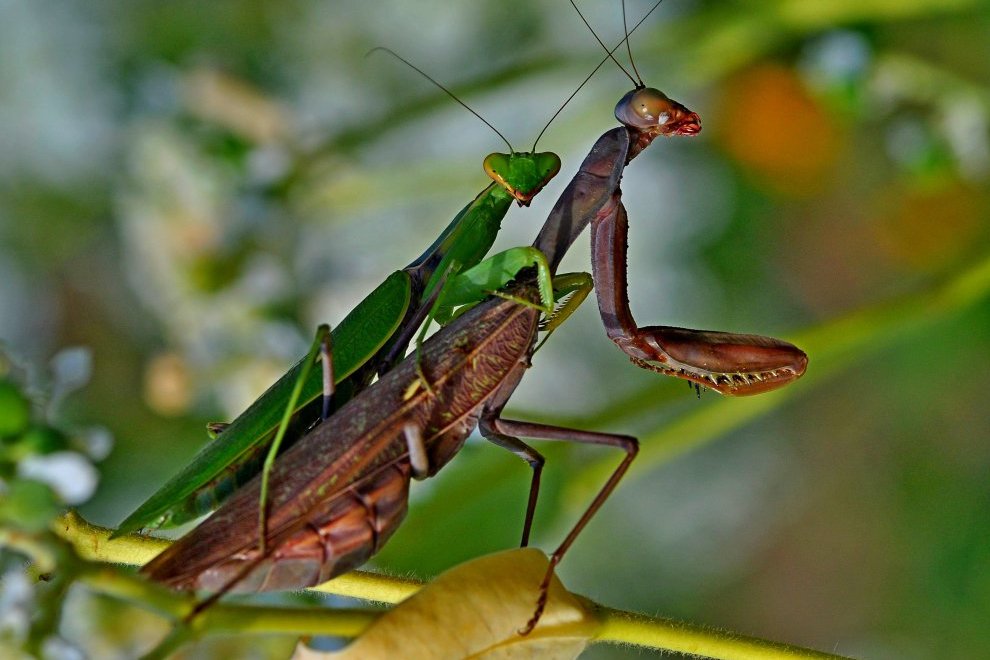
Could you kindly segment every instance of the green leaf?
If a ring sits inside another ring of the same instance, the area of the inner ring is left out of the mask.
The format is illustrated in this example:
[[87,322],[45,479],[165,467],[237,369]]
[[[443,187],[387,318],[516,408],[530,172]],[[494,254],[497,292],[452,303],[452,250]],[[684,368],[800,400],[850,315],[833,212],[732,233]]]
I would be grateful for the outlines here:
[[8,380],[1,380],[0,385],[0,438],[16,436],[25,431],[30,419],[30,403],[15,384]]
[[0,498],[0,521],[29,532],[40,532],[46,529],[51,521],[58,513],[61,507],[53,490],[46,484],[31,480],[15,480],[9,483],[8,491]]

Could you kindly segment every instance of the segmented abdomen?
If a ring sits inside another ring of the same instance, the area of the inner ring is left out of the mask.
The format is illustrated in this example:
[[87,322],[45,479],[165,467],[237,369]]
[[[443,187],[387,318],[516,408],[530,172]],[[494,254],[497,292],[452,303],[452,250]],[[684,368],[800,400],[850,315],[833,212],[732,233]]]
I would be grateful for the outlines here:
[[257,547],[237,553],[200,574],[193,584],[171,584],[176,587],[216,591],[228,586],[232,579],[247,571],[230,591],[237,592],[275,591],[314,586],[361,565],[377,552],[399,525],[407,512],[410,469],[407,460],[388,465],[349,488],[342,496],[333,499],[325,511],[293,529],[277,535],[269,542],[275,550],[259,562]]

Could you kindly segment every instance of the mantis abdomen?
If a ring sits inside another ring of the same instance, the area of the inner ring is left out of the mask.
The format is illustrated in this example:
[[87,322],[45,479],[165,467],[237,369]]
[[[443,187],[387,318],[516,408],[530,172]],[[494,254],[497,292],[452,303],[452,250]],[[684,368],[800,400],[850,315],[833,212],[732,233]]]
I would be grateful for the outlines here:
[[[486,402],[516,370],[524,368],[537,331],[539,312],[515,301],[494,298],[471,310],[423,345],[419,360],[412,355],[286,451],[276,463],[270,477],[269,515],[262,554],[258,526],[259,477],[242,487],[207,520],[141,569],[151,578],[176,588],[247,591],[309,587],[363,563],[380,548],[404,517],[411,474],[409,436],[418,434],[426,451],[428,468],[423,476],[432,475],[456,453],[474,427]],[[534,287],[524,286],[512,291],[516,298],[538,300]]]

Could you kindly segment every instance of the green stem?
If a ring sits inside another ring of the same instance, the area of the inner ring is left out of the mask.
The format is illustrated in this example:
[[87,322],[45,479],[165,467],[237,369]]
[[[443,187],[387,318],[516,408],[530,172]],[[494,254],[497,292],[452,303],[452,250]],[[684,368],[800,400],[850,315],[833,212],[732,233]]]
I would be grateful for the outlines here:
[[[109,540],[112,530],[89,523],[71,509],[53,523],[52,530],[60,537],[70,543],[81,558],[92,561],[132,565],[144,565],[170,545],[170,541],[152,536],[132,534]],[[414,579],[391,577],[377,573],[361,571],[352,571],[311,589],[315,591],[391,604],[400,602],[414,593],[422,586],[422,582]]]
[[636,645],[647,648],[723,660],[838,660],[845,657],[736,634],[696,625],[655,617],[650,617],[595,605],[602,624],[595,637],[597,641]]
[[86,560],[139,566],[148,562],[171,544],[170,540],[144,535],[132,534],[113,539],[109,538],[113,530],[91,524],[73,510],[69,510],[53,522],[51,528],[54,533],[71,544],[79,557]]
[[[606,607],[580,597],[602,622],[594,637],[594,641],[634,645],[653,650],[696,654],[719,660],[755,659],[836,659],[842,657],[656,617],[651,617]],[[204,634],[241,633],[303,635],[357,636],[379,616],[382,612],[357,609],[278,608],[221,604],[206,609],[189,624],[181,624],[145,658],[163,658],[183,644]],[[113,567],[88,562],[80,572],[80,579],[93,590],[147,607],[173,620],[182,621],[195,605],[194,597],[175,593]],[[106,562],[129,563],[138,558],[150,559],[168,545],[168,541],[147,536],[131,535],[107,542],[111,530],[91,525],[71,510],[56,521],[54,530],[78,549],[85,549],[89,558]],[[318,591],[388,603],[398,603],[417,591],[423,583],[413,580],[355,571],[316,587]]]
[[[232,605],[219,603],[198,614],[190,628],[194,637],[201,631],[208,631],[212,634],[233,632],[262,634],[323,635],[355,637],[380,615],[379,611],[359,609],[319,609],[300,607],[262,607],[243,605]],[[188,616],[196,604],[194,597],[173,592],[135,576],[110,567],[94,564],[80,576],[80,580],[95,591],[146,607],[171,619],[180,620]]]

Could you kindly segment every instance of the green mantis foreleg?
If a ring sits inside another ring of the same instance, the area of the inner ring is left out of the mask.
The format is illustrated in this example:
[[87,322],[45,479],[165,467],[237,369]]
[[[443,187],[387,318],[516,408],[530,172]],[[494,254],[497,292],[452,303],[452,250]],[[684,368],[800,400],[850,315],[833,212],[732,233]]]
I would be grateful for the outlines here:
[[542,306],[536,307],[541,311],[550,314],[553,306],[553,280],[545,255],[534,247],[527,246],[508,249],[493,256],[452,278],[443,289],[432,317],[443,326],[489,295],[496,294],[526,268],[533,267],[537,269],[537,282]]
[[[535,248],[527,246],[507,250],[492,257],[448,280],[439,293],[423,324],[416,343],[417,366],[422,386],[432,392],[431,385],[419,366],[420,350],[431,322],[436,319],[443,326],[486,298],[492,295],[515,301],[549,315],[554,311],[553,276],[544,254]],[[537,272],[536,277],[540,303],[518,298],[501,291],[518,274],[533,266]],[[448,276],[451,269],[444,272],[445,281]]]

